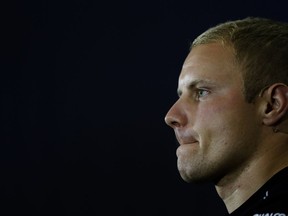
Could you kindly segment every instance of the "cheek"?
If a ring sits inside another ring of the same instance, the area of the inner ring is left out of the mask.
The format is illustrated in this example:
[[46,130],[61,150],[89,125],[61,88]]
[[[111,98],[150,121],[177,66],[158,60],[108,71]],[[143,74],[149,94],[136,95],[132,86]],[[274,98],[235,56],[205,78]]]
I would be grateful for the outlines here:
[[210,105],[200,110],[197,114],[197,120],[194,125],[196,131],[199,135],[202,154],[206,155],[210,155],[211,160],[220,161],[224,155],[234,155],[233,151],[234,152],[238,152],[237,148],[241,148],[242,144],[238,142],[243,138],[243,134],[245,134],[247,128],[243,127],[242,128],[243,124],[241,116],[239,116],[236,110],[233,110],[233,107],[226,105],[217,106],[215,105]]
[[198,107],[196,114],[195,123],[195,127],[201,127],[203,131],[203,129],[212,129],[217,131],[222,132],[229,130],[236,130],[242,128],[243,124],[247,125],[247,121],[251,121],[251,110],[249,110],[248,105],[244,105],[232,100],[228,104],[227,100],[223,101],[219,100],[216,102],[203,104]]
[[196,114],[196,119],[195,117],[196,122],[204,124],[208,124],[210,125],[215,123],[216,122],[220,123],[219,122],[219,118],[220,120],[220,122],[224,122],[227,117],[225,117],[227,114],[228,107],[226,105],[217,103],[204,103],[206,104],[201,104],[198,108]]

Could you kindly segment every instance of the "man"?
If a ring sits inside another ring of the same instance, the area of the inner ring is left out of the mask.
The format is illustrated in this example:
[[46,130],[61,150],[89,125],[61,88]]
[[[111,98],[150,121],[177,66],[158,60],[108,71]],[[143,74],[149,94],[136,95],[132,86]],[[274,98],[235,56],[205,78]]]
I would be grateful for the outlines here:
[[173,128],[177,139],[180,144],[176,152],[178,169],[181,176],[186,182],[213,182],[219,195],[223,201],[230,215],[274,215],[283,216],[288,214],[288,126],[287,122],[288,102],[288,24],[258,17],[249,17],[244,19],[222,23],[208,30],[196,38],[192,43],[190,52],[184,62],[178,81],[178,92],[179,98],[168,112],[164,121]]

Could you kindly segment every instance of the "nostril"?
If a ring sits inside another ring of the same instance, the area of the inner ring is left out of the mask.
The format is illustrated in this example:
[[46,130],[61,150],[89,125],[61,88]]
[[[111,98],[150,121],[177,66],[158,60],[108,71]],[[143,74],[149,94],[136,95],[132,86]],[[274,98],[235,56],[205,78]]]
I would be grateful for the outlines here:
[[171,127],[173,128],[178,127],[180,126],[179,122],[177,122],[174,118],[167,116],[165,119],[166,124]]
[[170,125],[172,125],[170,126],[174,128],[175,127],[179,127],[181,125],[176,121],[171,121]]

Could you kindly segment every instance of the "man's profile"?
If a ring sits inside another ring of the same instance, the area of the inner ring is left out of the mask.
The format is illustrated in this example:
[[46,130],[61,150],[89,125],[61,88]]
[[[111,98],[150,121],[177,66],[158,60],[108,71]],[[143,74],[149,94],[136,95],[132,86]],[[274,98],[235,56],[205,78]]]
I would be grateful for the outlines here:
[[175,135],[179,143],[176,154],[179,173],[185,182],[214,182],[217,192],[227,208],[227,213],[231,215],[288,215],[288,119],[288,24],[273,20],[257,17],[248,17],[243,19],[221,23],[209,29],[200,35],[193,41],[189,53],[184,62],[178,81],[178,99],[170,109],[165,117],[165,122],[174,129]]

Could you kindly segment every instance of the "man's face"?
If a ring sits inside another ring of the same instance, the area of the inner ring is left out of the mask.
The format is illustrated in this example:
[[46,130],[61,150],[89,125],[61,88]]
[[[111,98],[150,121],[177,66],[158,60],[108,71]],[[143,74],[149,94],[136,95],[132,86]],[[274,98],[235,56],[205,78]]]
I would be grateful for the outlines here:
[[186,182],[213,181],[217,182],[225,176],[237,175],[246,167],[255,155],[253,155],[257,147],[261,126],[260,115],[258,114],[256,105],[247,103],[242,92],[243,81],[240,70],[235,63],[234,56],[231,49],[225,48],[221,44],[213,43],[194,47],[185,60],[180,76],[179,75],[178,90],[179,98],[171,108],[165,118],[166,123],[174,129],[176,137],[180,145],[176,151],[178,159],[177,163],[180,174]]

